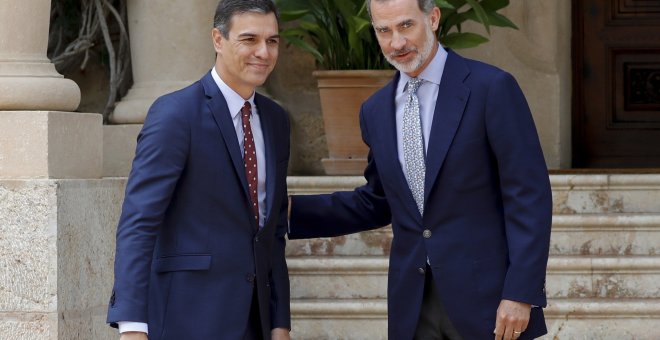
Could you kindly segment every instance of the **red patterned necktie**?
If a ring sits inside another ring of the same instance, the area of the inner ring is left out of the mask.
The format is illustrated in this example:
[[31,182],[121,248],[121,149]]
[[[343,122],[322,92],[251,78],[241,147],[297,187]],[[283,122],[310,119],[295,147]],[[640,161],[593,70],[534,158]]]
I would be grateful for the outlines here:
[[259,227],[258,185],[257,157],[255,145],[250,122],[251,108],[250,103],[246,101],[241,110],[244,136],[244,153],[245,173],[248,184],[248,188],[250,196],[255,220]]

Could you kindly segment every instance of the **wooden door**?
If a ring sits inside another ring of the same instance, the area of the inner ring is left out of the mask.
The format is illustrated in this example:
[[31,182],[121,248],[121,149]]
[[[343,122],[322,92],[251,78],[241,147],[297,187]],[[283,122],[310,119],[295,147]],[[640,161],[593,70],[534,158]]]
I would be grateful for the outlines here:
[[573,0],[573,11],[573,166],[589,168],[631,168],[660,167],[660,0]]

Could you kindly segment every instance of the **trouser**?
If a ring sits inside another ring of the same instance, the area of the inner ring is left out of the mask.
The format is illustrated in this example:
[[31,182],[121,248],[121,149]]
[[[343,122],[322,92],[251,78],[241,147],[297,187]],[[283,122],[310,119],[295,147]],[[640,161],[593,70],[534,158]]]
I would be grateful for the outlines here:
[[414,338],[416,340],[461,340],[461,337],[452,324],[446,312],[442,303],[436,286],[433,279],[431,268],[428,265],[426,266],[424,292],[422,306],[419,319]]
[[256,291],[256,284],[253,292],[253,296],[251,305],[249,318],[247,328],[243,340],[259,340],[263,339],[263,334],[261,324],[261,320],[259,312],[259,306],[257,290]]

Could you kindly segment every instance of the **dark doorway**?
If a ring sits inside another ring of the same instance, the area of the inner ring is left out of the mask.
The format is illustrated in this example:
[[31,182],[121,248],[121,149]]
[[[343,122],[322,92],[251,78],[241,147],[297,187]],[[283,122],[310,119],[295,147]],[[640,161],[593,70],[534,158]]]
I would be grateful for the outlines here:
[[573,0],[573,9],[573,168],[642,168],[651,167],[660,168],[660,0]]

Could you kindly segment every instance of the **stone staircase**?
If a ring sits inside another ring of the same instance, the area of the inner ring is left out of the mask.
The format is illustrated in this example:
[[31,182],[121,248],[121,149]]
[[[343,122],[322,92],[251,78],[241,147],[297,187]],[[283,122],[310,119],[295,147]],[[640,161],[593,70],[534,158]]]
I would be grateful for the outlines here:
[[[549,332],[543,339],[660,339],[660,174],[562,174],[551,176],[554,207],[553,228],[547,278],[548,306],[545,310]],[[387,314],[386,293],[389,246],[392,235],[390,227],[377,230],[329,239],[297,240],[288,242],[287,252],[291,283],[293,329],[293,339],[387,339]],[[362,177],[289,177],[290,194],[309,194],[348,190],[364,183]]]

